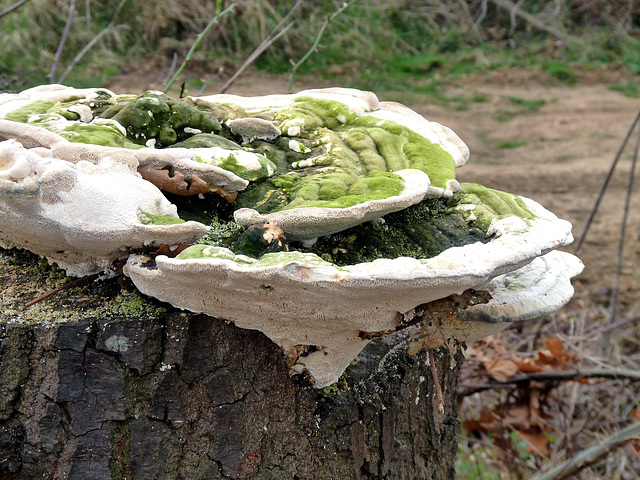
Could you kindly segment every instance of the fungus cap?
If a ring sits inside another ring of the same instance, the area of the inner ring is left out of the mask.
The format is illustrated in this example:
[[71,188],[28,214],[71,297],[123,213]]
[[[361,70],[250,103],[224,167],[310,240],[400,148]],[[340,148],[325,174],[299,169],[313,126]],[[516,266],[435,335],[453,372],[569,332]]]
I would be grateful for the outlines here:
[[208,228],[197,222],[183,222],[178,218],[176,209],[155,186],[144,180],[126,166],[104,156],[97,165],[87,162],[71,163],[51,157],[44,157],[12,140],[0,142],[0,244],[28,249],[56,263],[70,275],[81,276],[110,269],[113,261],[118,258],[126,258],[128,248],[139,248],[150,243],[168,243],[191,242],[204,234]]
[[[267,254],[258,259],[235,254],[226,248],[198,245],[184,251],[176,258],[157,257],[153,267],[145,256],[132,256],[123,269],[140,291],[178,307],[230,320],[240,327],[260,330],[287,352],[303,344],[317,351],[299,360],[315,379],[317,387],[333,384],[366,343],[362,333],[391,332],[401,324],[404,315],[421,305],[471,288],[481,289],[495,277],[524,268],[535,258],[571,241],[571,226],[531,200],[526,200],[527,205],[537,216],[526,221],[510,216],[493,222],[494,236],[489,243],[477,243],[451,248],[433,258],[422,260],[405,257],[385,259],[341,267],[323,260],[315,254],[296,252],[283,252]],[[495,330],[484,321],[467,323],[461,329],[452,324],[450,336],[465,341]]]

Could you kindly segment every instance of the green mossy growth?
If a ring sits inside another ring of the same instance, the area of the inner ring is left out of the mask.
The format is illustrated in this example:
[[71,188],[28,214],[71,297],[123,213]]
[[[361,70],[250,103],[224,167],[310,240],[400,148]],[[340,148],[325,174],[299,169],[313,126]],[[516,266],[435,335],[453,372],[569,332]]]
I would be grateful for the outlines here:
[[146,225],[169,225],[185,223],[182,219],[171,216],[164,216],[156,215],[145,212],[138,214],[139,221]]
[[332,235],[320,238],[312,248],[308,250],[339,266],[372,261],[379,258],[411,257],[421,259],[431,258],[452,247],[479,242],[488,243],[485,231],[469,224],[462,215],[451,210],[445,199],[427,199],[419,204],[386,216],[380,222],[369,222]]
[[511,216],[516,216],[525,219],[532,219],[536,217],[526,206],[522,200],[516,195],[491,189],[475,183],[462,183],[460,192],[456,195],[460,205],[475,205],[474,209],[460,209],[459,211],[468,218],[472,213],[475,218],[473,224],[484,230],[488,229],[492,221]]
[[185,103],[201,111],[206,112],[212,115],[222,123],[228,120],[233,120],[239,118],[244,118],[249,116],[243,108],[237,105],[229,103],[211,102],[206,101],[200,98],[188,97],[184,99]]
[[166,95],[152,92],[145,92],[134,100],[129,102],[117,111],[112,118],[117,121],[126,129],[128,138],[133,142],[144,146],[150,139],[156,139],[158,147],[166,147],[188,138],[193,135],[191,128],[204,133],[219,133],[221,129],[219,122],[212,114],[199,110],[183,101],[174,99]]
[[34,101],[20,108],[10,112],[6,115],[5,119],[11,121],[22,123],[27,123],[32,115],[37,114],[43,114],[48,113],[56,104],[55,102],[41,101]]
[[241,148],[238,144],[220,135],[209,133],[202,133],[200,134],[196,134],[186,140],[170,145],[170,148],[208,148],[217,147],[229,150],[240,150]]
[[274,122],[279,129],[286,135],[289,128],[299,126],[301,135],[299,136],[305,136],[317,128],[324,127],[332,129],[345,122],[353,119],[357,116],[350,111],[346,105],[335,101],[310,97],[298,97],[290,108],[277,113],[274,118]]
[[[71,142],[123,148],[136,149],[142,148],[144,146],[131,142],[114,123],[91,123],[89,124],[77,122],[66,125],[63,130],[52,130]],[[46,122],[41,125],[47,127]]]
[[260,168],[256,169],[249,169],[240,163],[233,153],[232,153],[220,163],[219,167],[229,171],[244,179],[255,182],[255,181],[265,179],[269,177],[269,162],[267,158],[261,155],[257,155],[257,160],[260,164]]

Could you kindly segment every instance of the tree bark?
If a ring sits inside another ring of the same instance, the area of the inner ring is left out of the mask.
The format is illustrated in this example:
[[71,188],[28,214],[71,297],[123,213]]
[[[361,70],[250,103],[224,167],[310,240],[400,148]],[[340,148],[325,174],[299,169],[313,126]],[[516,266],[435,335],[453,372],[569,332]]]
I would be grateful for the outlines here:
[[34,280],[33,268],[25,273],[5,252],[0,269],[4,308],[0,321],[0,480],[9,479],[341,479],[453,479],[458,429],[456,390],[461,354],[440,348],[434,356],[444,393],[445,413],[440,415],[426,350],[414,356],[407,355],[407,338],[401,334],[372,341],[335,387],[318,391],[301,375],[291,375],[281,349],[259,332],[240,329],[222,320],[175,310],[167,305],[132,294],[128,296],[143,304],[138,313],[124,313],[121,304],[110,307],[122,294],[114,278],[67,290],[34,306],[35,313],[23,314],[16,308],[52,282],[44,274]]

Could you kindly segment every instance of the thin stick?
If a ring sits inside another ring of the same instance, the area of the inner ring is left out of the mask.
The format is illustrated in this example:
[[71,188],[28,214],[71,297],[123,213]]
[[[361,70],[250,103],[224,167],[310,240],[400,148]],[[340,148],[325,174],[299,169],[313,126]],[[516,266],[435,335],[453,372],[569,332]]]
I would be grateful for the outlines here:
[[104,36],[116,28],[130,28],[127,26],[121,25],[123,26],[114,27],[115,22],[120,12],[127,0],[122,0],[117,7],[108,26],[95,36],[76,56],[59,79],[60,84],[65,80],[68,75],[75,66],[92,47]]
[[[635,141],[631,170],[625,200],[622,223],[620,229],[620,235],[617,253],[614,286],[611,295],[609,317],[609,324],[614,323],[617,308],[622,270],[625,240],[632,195],[633,191],[636,172],[640,145],[640,123],[638,123],[637,128],[636,143]],[[609,335],[605,335],[602,340],[608,341]]]
[[175,71],[175,69],[177,62],[177,57],[178,59],[177,51],[173,53],[172,61],[168,73],[163,82],[166,85],[172,77]]
[[574,457],[550,469],[545,472],[534,476],[530,480],[561,480],[569,478],[575,478],[575,474],[593,464],[599,461],[618,449],[626,445],[630,441],[640,439],[640,421],[627,427],[615,433],[596,445],[592,446],[581,452]]
[[293,22],[291,23],[276,35],[274,35],[297,11],[303,4],[304,0],[298,0],[287,14],[278,24],[261,44],[257,47],[238,70],[225,84],[218,92],[218,94],[224,94],[249,65],[251,65],[263,52],[283,35],[293,24]]
[[[228,8],[221,12],[216,13],[215,17],[214,17],[200,34],[189,51],[185,59],[177,71],[171,79],[167,85],[165,89],[165,93],[167,93],[177,78],[182,72],[191,58],[191,57],[200,43],[212,27],[217,23],[220,18],[234,9],[235,4],[231,4]],[[218,6],[220,6],[220,2],[218,2]]]
[[226,92],[230,87],[244,71],[250,65],[270,46],[274,43],[283,35],[293,26],[293,22],[288,25],[280,32],[274,37],[267,42],[263,42],[247,59],[243,64],[218,92],[218,94],[222,94]]
[[576,380],[587,378],[626,379],[640,383],[640,371],[635,370],[614,368],[610,369],[598,368],[600,369],[587,369],[541,372],[528,374],[516,375],[503,381],[493,380],[479,385],[467,384],[460,386],[466,389],[458,394],[459,397],[465,397],[481,391],[518,384],[527,383],[534,381],[553,381]]
[[443,395],[438,375],[435,364],[435,361],[432,349],[428,349],[428,355],[430,366],[431,373],[433,378],[437,397],[438,405],[438,410],[440,414],[444,414],[444,402]]
[[292,92],[293,79],[299,68],[315,51],[319,45],[319,44],[324,32],[332,20],[345,10],[347,8],[358,0],[352,0],[348,3],[344,3],[342,7],[328,17],[322,25],[314,42],[312,46],[302,58],[299,62],[295,64],[290,75],[288,89],[288,93]]
[[21,0],[13,5],[4,10],[4,11],[0,12],[0,18],[1,18],[16,10],[26,3],[31,0]]
[[56,70],[59,62],[71,27],[75,12],[75,0],[70,0],[70,8],[69,13],[63,34],[59,45],[55,55],[50,74],[49,75],[50,83],[56,83]]
[[90,282],[98,278],[101,274],[98,273],[87,276],[68,282],[29,302],[23,306],[23,310],[25,310],[33,305],[42,301],[59,292],[81,284]]
[[631,125],[613,161],[593,207],[581,234],[575,246],[573,253],[577,255],[585,239],[607,189],[616,167],[625,149],[629,139],[635,127],[640,121],[640,110]]
[[495,5],[506,10],[509,10],[514,16],[518,16],[539,29],[544,30],[548,32],[562,40],[566,41],[570,39],[570,36],[563,32],[553,27],[548,26],[542,21],[530,14],[517,8],[519,7],[510,0],[491,0]]

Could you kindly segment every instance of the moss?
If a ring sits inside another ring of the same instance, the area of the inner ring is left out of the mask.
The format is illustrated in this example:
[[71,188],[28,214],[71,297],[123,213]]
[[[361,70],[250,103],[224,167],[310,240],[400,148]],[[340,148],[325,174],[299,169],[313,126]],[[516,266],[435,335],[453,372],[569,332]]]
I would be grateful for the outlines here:
[[[400,193],[402,189],[402,179],[388,172],[410,168],[420,169],[429,175],[432,185],[445,189],[447,180],[455,178],[455,166],[452,156],[439,145],[432,143],[412,130],[394,122],[381,120],[370,116],[358,117],[345,105],[338,102],[307,97],[299,97],[291,107],[280,112],[275,117],[275,123],[286,133],[291,134],[289,127],[301,127],[295,130],[304,148],[291,149],[291,139],[285,136],[275,141],[275,148],[265,149],[270,157],[277,158],[276,170],[280,175],[270,181],[270,185],[258,190],[266,196],[260,199],[255,188],[251,193],[251,199],[261,206],[260,213],[297,208],[315,207],[344,208],[368,201],[386,198]],[[281,158],[272,152],[276,150],[285,151],[285,157],[290,164],[285,172],[282,167]],[[240,200],[243,206],[252,207],[248,198]],[[228,168],[238,174],[245,174]],[[274,200],[282,201],[279,205]]]
[[27,123],[31,115],[48,113],[56,104],[55,102],[41,101],[34,101],[20,108],[10,112],[6,115],[5,119],[11,121],[22,123]]
[[0,248],[0,285],[15,285],[20,287],[4,290],[2,316],[6,322],[27,323],[46,325],[97,318],[106,320],[126,316],[134,316],[151,319],[163,316],[167,311],[165,306],[153,298],[145,297],[140,294],[122,291],[117,278],[100,279],[64,290],[35,304],[26,310],[22,308],[26,303],[41,296],[42,294],[61,286],[71,280],[61,274],[58,268],[50,265],[40,257],[24,250],[17,249],[5,250]]
[[338,381],[328,386],[318,390],[318,395],[325,398],[334,397],[338,396],[343,395],[350,390],[349,384],[346,378],[346,374],[342,373],[344,374],[338,379]]
[[117,121],[126,129],[129,140],[144,146],[151,138],[158,141],[157,147],[166,147],[188,138],[192,135],[189,129],[196,129],[205,133],[218,133],[221,129],[218,120],[211,114],[197,109],[182,100],[177,100],[165,95],[152,92],[145,92],[119,109],[112,118]]
[[132,142],[124,135],[116,125],[107,123],[94,123],[88,124],[77,122],[79,123],[71,123],[66,125],[63,130],[57,130],[45,124],[41,125],[59,134],[70,142],[91,144],[105,146],[136,149],[144,147]]
[[244,165],[242,165],[236,156],[232,153],[222,161],[218,166],[233,173],[242,178],[251,181],[268,178],[270,173],[270,167],[268,159],[262,155],[258,155],[254,158],[259,162],[260,167],[256,169],[254,168],[248,168]]
[[413,168],[421,170],[429,175],[432,187],[446,188],[446,182],[450,179],[455,179],[455,166],[452,156],[438,144],[433,143],[412,130],[391,121],[383,121],[374,117],[366,116],[355,119],[352,124],[362,129],[371,137],[377,151],[386,162],[386,170],[393,171],[408,168]]
[[[492,222],[510,216],[516,216],[525,219],[531,219],[536,217],[526,206],[522,200],[516,195],[491,189],[478,184],[470,183],[463,183],[457,197],[459,201],[458,210],[468,218],[473,214],[474,218],[473,223],[482,229],[487,230]],[[473,208],[468,208],[464,206],[473,206]]]
[[216,217],[214,217],[209,225],[209,230],[205,236],[198,240],[199,244],[224,246],[227,247],[237,240],[243,232],[243,228],[238,225],[233,221],[229,221],[225,222]]
[[172,216],[164,216],[151,214],[146,212],[143,212],[138,215],[140,222],[146,225],[169,225],[185,223],[185,221],[179,218]]
[[216,147],[223,148],[227,150],[240,150],[241,148],[238,144],[220,135],[209,133],[202,133],[200,134],[196,134],[185,140],[174,144],[169,147],[174,148],[207,148]]
[[148,298],[137,292],[131,292],[122,291],[116,298],[114,303],[112,306],[112,313],[116,315],[121,315],[127,317],[134,317],[138,318],[151,315],[152,316],[156,316],[167,311],[165,308],[157,305]]
[[300,127],[300,136],[304,136],[321,127],[326,127],[332,129],[345,122],[353,119],[356,115],[350,111],[348,107],[342,103],[330,100],[310,97],[298,97],[290,108],[278,112],[275,116],[274,123],[284,134],[288,134],[290,127]]
[[369,222],[320,239],[308,250],[337,265],[341,266],[371,261],[382,258],[410,257],[420,259],[432,258],[449,248],[477,242],[487,242],[486,231],[469,224],[461,214],[451,210],[445,199],[428,199],[417,205],[412,206],[402,211],[387,215],[380,222]]
[[200,98],[194,98],[188,97],[184,99],[185,103],[199,110],[210,114],[223,123],[227,120],[233,120],[239,118],[244,118],[248,116],[247,112],[241,107],[235,104],[219,102],[209,102]]

